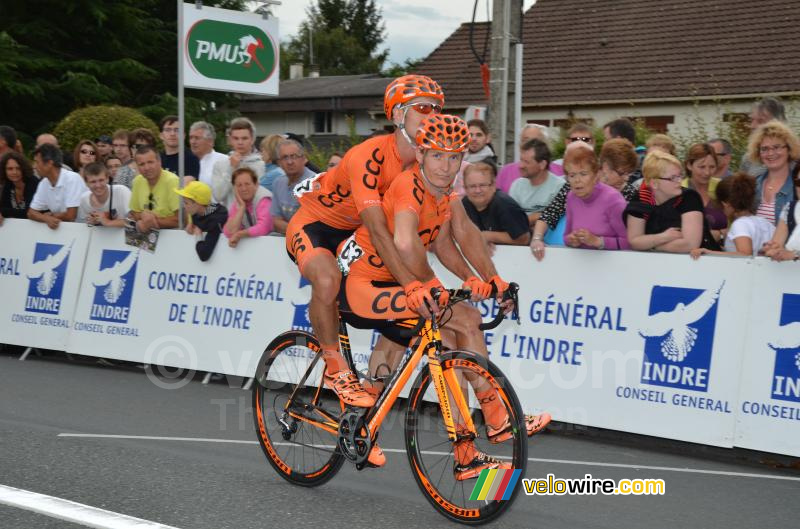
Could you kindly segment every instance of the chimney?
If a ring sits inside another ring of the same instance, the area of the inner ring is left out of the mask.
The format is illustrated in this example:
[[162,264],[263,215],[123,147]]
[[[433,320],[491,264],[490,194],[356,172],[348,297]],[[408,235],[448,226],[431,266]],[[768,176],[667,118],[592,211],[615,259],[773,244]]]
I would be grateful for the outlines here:
[[303,78],[303,63],[292,63],[290,66],[290,80],[301,79]]
[[315,65],[311,65],[309,75],[310,78],[318,78],[320,75],[320,70],[319,66]]

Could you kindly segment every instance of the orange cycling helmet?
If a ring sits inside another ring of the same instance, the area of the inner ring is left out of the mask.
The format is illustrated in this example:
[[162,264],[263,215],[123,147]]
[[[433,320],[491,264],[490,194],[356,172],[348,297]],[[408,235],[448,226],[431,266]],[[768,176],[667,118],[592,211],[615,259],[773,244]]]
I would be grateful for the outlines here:
[[425,118],[420,125],[415,137],[416,143],[419,147],[447,152],[461,152],[465,151],[470,140],[470,134],[467,124],[460,117],[444,114],[436,114]]
[[384,100],[384,108],[387,119],[392,122],[392,111],[396,105],[405,103],[417,97],[431,97],[439,100],[440,104],[444,107],[444,94],[439,84],[427,76],[414,74],[410,74],[396,78],[386,88]]

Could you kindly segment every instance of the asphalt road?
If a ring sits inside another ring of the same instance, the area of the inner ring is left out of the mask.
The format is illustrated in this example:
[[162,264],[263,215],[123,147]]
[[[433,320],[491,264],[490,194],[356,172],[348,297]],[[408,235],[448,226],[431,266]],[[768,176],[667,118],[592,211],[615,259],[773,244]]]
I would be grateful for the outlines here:
[[[135,368],[113,368],[70,362],[57,357],[31,358],[24,362],[0,353],[0,484],[44,494],[184,529],[303,527],[393,529],[451,525],[428,504],[413,480],[403,448],[402,430],[398,420],[389,420],[380,440],[388,459],[386,467],[359,472],[348,464],[330,483],[315,489],[302,489],[286,483],[269,466],[256,441],[250,410],[250,393],[219,382],[203,386],[196,378],[178,389],[163,389]],[[519,496],[512,509],[492,526],[554,528],[724,527],[728,529],[796,525],[795,501],[800,491],[800,472],[742,463],[713,461],[588,439],[545,434],[530,440],[527,477],[582,477],[586,472],[601,478],[662,478],[667,483],[665,496]],[[0,505],[0,527],[7,529],[81,527],[19,508]]]

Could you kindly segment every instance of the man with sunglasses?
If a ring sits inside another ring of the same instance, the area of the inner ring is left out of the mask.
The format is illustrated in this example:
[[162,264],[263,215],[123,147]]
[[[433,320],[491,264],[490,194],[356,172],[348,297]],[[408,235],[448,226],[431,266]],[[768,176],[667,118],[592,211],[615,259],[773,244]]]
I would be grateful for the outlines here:
[[414,136],[422,120],[428,115],[441,112],[445,98],[439,84],[424,75],[405,75],[390,82],[385,92],[384,108],[387,118],[397,127],[394,133],[371,138],[350,149],[337,167],[298,184],[294,191],[301,205],[287,226],[286,235],[287,252],[312,285],[312,296],[309,309],[309,318],[322,347],[322,355],[326,365],[325,383],[335,391],[345,405],[370,408],[376,399],[365,391],[355,374],[350,371],[339,350],[337,298],[342,275],[335,257],[339,244],[346,239],[363,223],[369,232],[382,261],[381,266],[387,266],[402,286],[412,283],[415,279],[405,266],[393,242],[381,205],[383,195],[393,179],[416,161]]
[[178,188],[178,176],[162,168],[160,156],[157,150],[153,146],[145,145],[137,148],[134,158],[140,173],[134,178],[132,186],[129,217],[136,221],[137,230],[143,233],[162,228],[176,228],[178,224],[179,196],[173,191]]

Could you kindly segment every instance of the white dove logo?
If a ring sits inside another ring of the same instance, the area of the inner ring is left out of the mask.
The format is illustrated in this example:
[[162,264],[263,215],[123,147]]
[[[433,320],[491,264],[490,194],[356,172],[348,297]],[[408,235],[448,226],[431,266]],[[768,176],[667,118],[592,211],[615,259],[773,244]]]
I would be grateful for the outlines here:
[[105,300],[109,303],[116,303],[119,299],[124,291],[126,283],[122,276],[126,275],[131,269],[137,261],[139,254],[139,250],[129,253],[123,260],[116,262],[113,266],[100,270],[92,286],[99,287],[105,286],[103,295]]
[[672,311],[659,312],[648,317],[644,327],[639,329],[639,335],[645,338],[665,337],[661,343],[661,351],[665,358],[672,361],[682,362],[693,348],[697,337],[697,329],[689,325],[701,319],[715,304],[724,285],[724,280],[718,289],[705,291],[689,304],[678,303]]
[[70,253],[74,240],[68,246],[64,245],[60,250],[44,259],[40,261],[32,263],[30,271],[26,274],[29,280],[37,279],[36,288],[39,294],[45,296],[49,294],[58,279],[58,273],[54,270],[60,266]]
[[[778,327],[772,339],[767,345],[774,350],[800,348],[800,322],[793,322],[786,325]],[[800,369],[800,363],[797,368]]]

